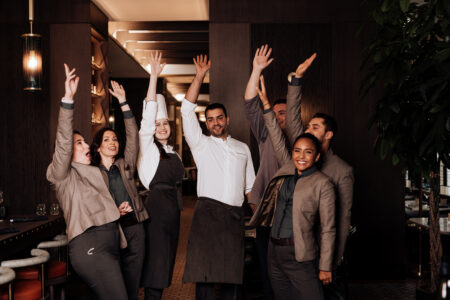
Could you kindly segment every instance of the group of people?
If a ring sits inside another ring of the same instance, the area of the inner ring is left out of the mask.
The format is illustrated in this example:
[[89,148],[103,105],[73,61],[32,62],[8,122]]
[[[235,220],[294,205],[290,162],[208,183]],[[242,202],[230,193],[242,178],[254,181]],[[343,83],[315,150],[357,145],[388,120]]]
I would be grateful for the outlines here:
[[[273,61],[269,47],[265,45],[256,51],[252,71],[244,96],[245,112],[259,145],[260,165],[256,177],[248,145],[230,137],[228,129],[230,120],[224,104],[211,103],[205,109],[207,135],[203,134],[195,110],[200,88],[212,64],[205,55],[194,57],[196,73],[181,105],[182,124],[185,138],[194,158],[198,170],[197,197],[189,238],[183,282],[196,282],[196,299],[215,299],[215,291],[219,291],[221,299],[235,299],[238,285],[242,284],[244,268],[244,197],[254,212],[249,224],[255,226],[261,274],[266,299],[324,299],[323,287],[333,281],[332,273],[340,264],[350,223],[353,187],[353,169],[332,152],[330,145],[337,131],[336,121],[328,115],[316,113],[304,131],[301,119],[302,81],[306,71],[315,59],[316,53],[300,64],[289,83],[287,100],[277,100],[272,108],[267,97],[262,71]],[[148,90],[143,106],[141,126],[139,131],[122,86],[112,80],[110,93],[117,98],[123,113],[126,132],[126,145],[122,152],[115,130],[106,127],[97,132],[90,147],[79,132],[73,130],[74,97],[80,78],[65,64],[65,94],[61,101],[53,160],[47,169],[47,178],[53,184],[66,220],[70,259],[74,270],[95,294],[96,299],[138,299],[139,287],[145,287],[145,299],[161,299],[163,291],[171,282],[178,240],[182,202],[179,186],[185,173],[181,159],[168,142],[171,134],[164,97],[156,92],[157,78],[165,66],[161,61],[161,54],[157,52],[150,56],[151,74]],[[134,176],[136,169],[143,186],[149,191],[145,200],[137,192]]]

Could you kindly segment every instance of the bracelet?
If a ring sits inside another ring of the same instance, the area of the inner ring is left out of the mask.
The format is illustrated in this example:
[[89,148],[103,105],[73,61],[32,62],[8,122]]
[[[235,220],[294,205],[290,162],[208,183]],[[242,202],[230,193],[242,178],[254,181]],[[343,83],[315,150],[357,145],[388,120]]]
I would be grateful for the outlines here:
[[125,102],[120,103],[120,105],[121,107],[127,105],[128,104],[126,100]]

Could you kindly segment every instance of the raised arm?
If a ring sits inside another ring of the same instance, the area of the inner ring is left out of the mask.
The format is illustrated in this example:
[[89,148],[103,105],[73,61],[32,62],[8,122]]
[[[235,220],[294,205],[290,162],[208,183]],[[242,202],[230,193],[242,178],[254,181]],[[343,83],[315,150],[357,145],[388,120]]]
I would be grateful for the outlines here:
[[288,86],[287,100],[286,111],[287,109],[286,122],[286,131],[290,144],[292,145],[297,137],[302,134],[304,130],[301,118],[301,109],[302,87],[303,77],[305,73],[308,69],[316,57],[316,52],[312,56],[307,59],[297,67],[295,74]]
[[[151,74],[146,98],[144,99],[141,127],[139,134],[140,149],[138,161],[138,171],[139,177],[144,186],[148,188],[156,172],[159,163],[160,153],[154,142],[154,136],[156,127],[155,125],[157,110],[157,97],[156,95],[157,79],[166,64],[161,62],[161,52],[150,53],[150,58]],[[157,96],[163,97],[161,94]]]
[[273,60],[273,58],[269,59],[272,49],[268,49],[268,45],[264,45],[257,49],[253,62],[253,69],[246,88],[244,98],[244,107],[246,116],[250,123],[251,129],[258,142],[263,142],[267,138],[268,134],[264,121],[263,114],[260,101],[257,90],[259,83],[259,78],[262,72]]
[[196,71],[196,75],[193,80],[186,94],[185,98],[182,103],[181,109],[183,128],[185,137],[188,144],[191,150],[198,146],[203,136],[202,131],[195,113],[195,108],[201,85],[207,73],[211,66],[211,61],[208,61],[207,56],[200,55],[193,59],[195,65]]
[[139,149],[138,138],[138,131],[135,118],[126,100],[126,95],[123,86],[112,80],[111,83],[112,91],[110,88],[109,90],[112,95],[118,99],[121,109],[123,113],[124,120],[126,133],[126,143],[124,153],[124,159],[127,165],[128,165],[133,169],[135,168]]
[[290,160],[289,152],[286,146],[286,142],[285,137],[277,121],[274,113],[271,108],[270,104],[268,100],[263,76],[260,76],[261,88],[257,87],[257,91],[261,100],[264,110],[264,120],[276,155],[277,160],[280,166],[284,165],[284,164]]
[[64,179],[69,172],[73,153],[73,113],[74,103],[73,98],[77,90],[79,78],[75,73],[75,68],[70,71],[68,65],[64,63],[66,80],[65,81],[65,94],[61,101],[61,106],[59,114],[56,136],[55,146],[55,150],[52,161],[47,170],[47,178],[50,182],[55,183]]

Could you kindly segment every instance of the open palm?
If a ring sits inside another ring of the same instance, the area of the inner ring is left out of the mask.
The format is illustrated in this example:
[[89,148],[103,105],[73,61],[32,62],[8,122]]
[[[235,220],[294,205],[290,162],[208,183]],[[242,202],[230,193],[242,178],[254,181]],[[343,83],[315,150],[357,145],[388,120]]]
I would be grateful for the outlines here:
[[197,74],[201,74],[204,75],[209,70],[211,66],[211,62],[210,60],[208,61],[207,55],[200,55],[193,59],[195,66]]
[[296,71],[296,77],[297,77],[301,78],[310,66],[316,57],[318,55],[315,53],[312,55],[302,63],[299,65]]
[[253,62],[253,68],[257,69],[262,71],[265,68],[269,65],[270,65],[274,58],[269,58],[273,48],[269,48],[267,44],[263,46],[262,46],[256,50],[255,56]]

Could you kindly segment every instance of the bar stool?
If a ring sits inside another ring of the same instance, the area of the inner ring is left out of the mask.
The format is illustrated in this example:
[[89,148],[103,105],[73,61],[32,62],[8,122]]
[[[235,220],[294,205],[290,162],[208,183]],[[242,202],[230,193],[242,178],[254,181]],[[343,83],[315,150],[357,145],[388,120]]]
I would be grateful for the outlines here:
[[60,285],[60,299],[65,300],[65,292],[64,285],[67,281],[69,277],[68,260],[68,251],[67,247],[68,243],[67,235],[57,235],[53,241],[45,241],[38,244],[37,247],[39,249],[43,249],[58,248],[58,260],[50,260],[47,264],[47,278],[46,285],[49,287],[50,297],[51,300],[55,299],[55,291],[54,293],[55,286]]
[[8,284],[7,288],[7,292],[6,289],[1,288],[0,293],[2,299],[4,298],[3,296],[5,293],[8,297],[4,299],[12,300],[13,298],[13,281],[15,278],[15,273],[13,269],[5,267],[0,267],[0,286],[2,286],[6,284]]
[[[40,249],[31,249],[31,255],[33,257],[21,259],[2,261],[1,266],[6,267],[13,268],[16,273],[16,280],[14,284],[14,291],[13,295],[15,300],[45,299],[45,264],[49,259],[50,255],[47,251]],[[40,274],[38,279],[26,280],[17,280],[18,278],[17,274],[20,268],[32,266],[37,266],[35,265],[39,265]],[[8,299],[3,297],[3,295],[1,295],[1,299]]]

